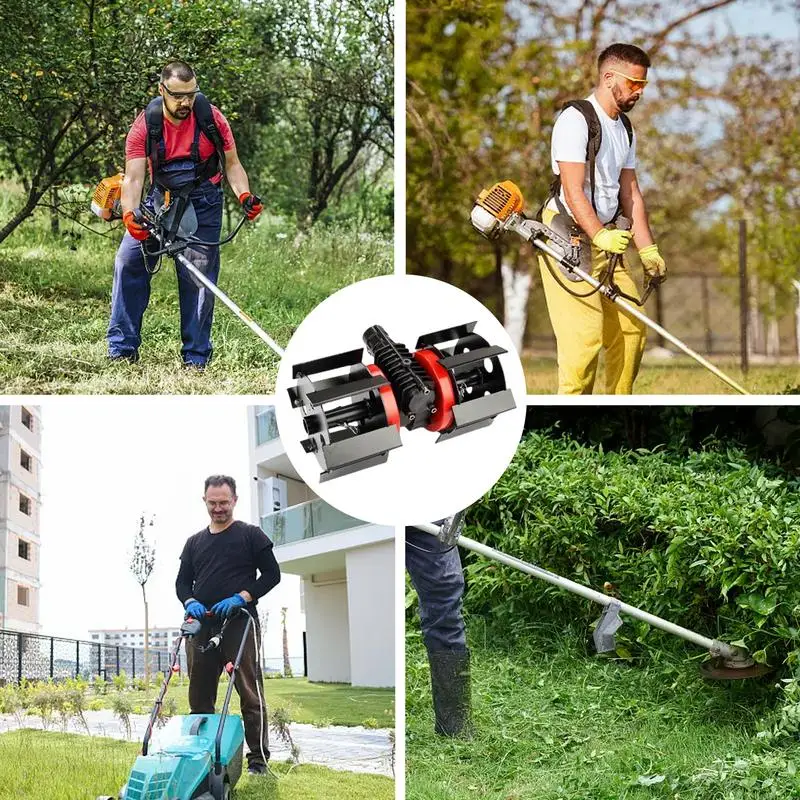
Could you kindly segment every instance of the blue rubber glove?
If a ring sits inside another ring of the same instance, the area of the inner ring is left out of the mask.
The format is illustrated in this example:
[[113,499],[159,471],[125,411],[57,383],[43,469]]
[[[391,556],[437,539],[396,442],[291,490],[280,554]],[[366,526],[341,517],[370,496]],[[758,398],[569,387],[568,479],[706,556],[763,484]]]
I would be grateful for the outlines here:
[[211,611],[215,616],[225,617],[229,616],[234,609],[244,607],[246,603],[245,599],[239,594],[235,594],[232,596],[222,600],[212,606]]
[[207,612],[207,610],[205,606],[194,598],[189,598],[185,604],[185,609],[188,615],[198,620],[202,620]]

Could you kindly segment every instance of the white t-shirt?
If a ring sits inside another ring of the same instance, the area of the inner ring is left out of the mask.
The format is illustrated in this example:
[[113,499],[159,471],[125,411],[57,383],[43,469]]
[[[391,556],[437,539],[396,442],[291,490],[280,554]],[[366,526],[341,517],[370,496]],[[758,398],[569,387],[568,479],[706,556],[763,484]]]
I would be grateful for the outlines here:
[[[595,164],[595,201],[599,220],[604,223],[611,220],[617,207],[620,187],[619,178],[623,168],[636,169],[636,139],[635,132],[631,145],[624,124],[620,118],[612,119],[603,109],[593,94],[587,98],[597,111],[602,131],[602,140]],[[560,174],[557,161],[586,163],[586,155],[588,139],[588,125],[583,115],[575,108],[570,107],[563,111],[556,120],[551,138],[551,164],[554,174]],[[591,201],[591,187],[587,168],[584,189],[586,197]],[[571,214],[562,186],[560,198]],[[547,207],[556,210],[555,200],[551,199]]]

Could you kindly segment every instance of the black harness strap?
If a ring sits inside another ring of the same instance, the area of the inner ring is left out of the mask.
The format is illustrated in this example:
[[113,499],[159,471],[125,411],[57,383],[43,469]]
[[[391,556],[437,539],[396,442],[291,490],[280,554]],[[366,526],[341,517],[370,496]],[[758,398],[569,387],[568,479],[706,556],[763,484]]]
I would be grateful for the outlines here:
[[[221,171],[224,179],[226,179],[224,144],[221,134],[214,120],[210,102],[202,93],[198,93],[192,108],[197,127],[189,155],[196,166],[196,177],[191,189],[195,188]],[[163,104],[161,96],[151,99],[145,110],[145,121],[147,132],[145,147],[146,157],[150,160],[153,176],[153,183],[157,183],[158,171],[161,159],[160,146],[163,140]],[[199,148],[199,135],[200,131],[213,144],[216,152],[211,158],[201,163]]]
[[[571,107],[579,111],[585,119],[588,129],[588,134],[586,160],[589,173],[591,200],[593,211],[597,213],[595,194],[596,182],[595,167],[598,154],[602,143],[602,128],[598,114],[594,106],[589,100],[582,99],[569,101],[562,106],[561,113]],[[551,199],[555,198],[560,213],[567,213],[560,200],[561,184],[561,177],[559,173],[552,181],[549,194],[536,217],[541,220],[541,215],[544,208]],[[629,145],[632,146],[633,140],[633,129],[629,117],[621,111],[620,118],[628,135]],[[618,214],[619,210],[614,214],[614,219]]]

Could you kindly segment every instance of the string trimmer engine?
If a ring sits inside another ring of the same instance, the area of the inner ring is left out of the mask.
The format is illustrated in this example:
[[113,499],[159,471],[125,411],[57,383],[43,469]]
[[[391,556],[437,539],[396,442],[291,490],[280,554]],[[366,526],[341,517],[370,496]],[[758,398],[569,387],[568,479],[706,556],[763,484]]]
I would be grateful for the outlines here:
[[[304,427],[309,436],[301,443],[306,452],[315,454],[322,470],[320,479],[324,481],[386,462],[389,451],[402,445],[400,430],[426,429],[437,434],[437,443],[489,425],[497,415],[516,407],[511,391],[507,388],[499,356],[507,352],[504,348],[490,344],[474,331],[476,323],[472,322],[420,336],[412,353],[404,344],[393,341],[381,326],[375,324],[363,333],[363,342],[374,363],[365,364],[362,348],[295,365],[292,372],[297,384],[288,390],[292,406],[301,409]],[[340,374],[320,377],[335,370]]]

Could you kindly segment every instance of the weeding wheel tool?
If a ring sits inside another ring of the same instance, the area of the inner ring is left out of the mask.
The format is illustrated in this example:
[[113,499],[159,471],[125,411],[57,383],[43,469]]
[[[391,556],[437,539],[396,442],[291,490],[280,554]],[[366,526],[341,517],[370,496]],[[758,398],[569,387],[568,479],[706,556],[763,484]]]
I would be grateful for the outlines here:
[[702,647],[709,652],[711,659],[701,666],[701,674],[709,680],[735,680],[760,677],[774,671],[773,667],[755,662],[746,649],[706,637],[623,602],[614,597],[599,592],[537,566],[516,558],[462,535],[466,512],[462,511],[444,521],[441,525],[431,524],[414,524],[415,528],[433,535],[447,546],[457,545],[497,562],[506,565],[603,606],[604,610],[595,628],[593,639],[598,653],[614,651],[616,647],[614,633],[623,623],[619,615],[623,613],[659,629]]
[[[623,294],[615,284],[598,280],[580,267],[580,237],[572,237],[568,240],[543,223],[526,218],[522,212],[524,201],[520,190],[512,181],[504,181],[480,192],[469,218],[473,226],[482,236],[491,240],[499,238],[510,230],[561,264],[570,274],[578,276],[606,298],[655,331],[739,393],[745,395],[749,394],[741,385],[642,312],[629,296]],[[654,288],[651,283],[647,292]]]
[[[507,351],[501,347],[491,345],[474,331],[476,323],[472,322],[419,336],[413,354],[404,344],[393,341],[381,326],[375,325],[364,331],[363,340],[375,363],[364,365],[362,348],[292,366],[297,384],[288,390],[292,406],[301,409],[305,430],[310,436],[301,443],[306,451],[315,454],[322,469],[321,482],[386,462],[390,450],[401,446],[400,429],[413,430],[423,428],[438,434],[436,441],[440,442],[488,426],[497,415],[516,407],[511,391],[506,388],[504,373],[498,357]],[[322,373],[349,367],[349,373],[325,378],[313,377]]]

